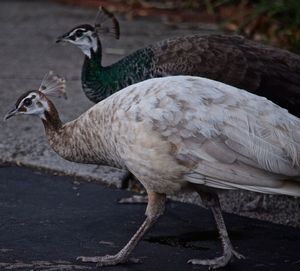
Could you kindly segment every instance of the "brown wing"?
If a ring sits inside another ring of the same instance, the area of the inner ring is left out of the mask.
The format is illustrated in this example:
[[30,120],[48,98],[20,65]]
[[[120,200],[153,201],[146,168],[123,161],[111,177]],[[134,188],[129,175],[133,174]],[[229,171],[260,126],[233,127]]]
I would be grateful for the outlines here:
[[204,77],[223,82],[249,91],[256,94],[266,97],[281,106],[287,109],[293,114],[300,117],[300,56],[287,51],[248,40],[240,36],[212,35],[205,36],[197,35],[171,39],[159,43],[153,46],[154,53],[156,57],[155,76],[178,75],[192,75]]

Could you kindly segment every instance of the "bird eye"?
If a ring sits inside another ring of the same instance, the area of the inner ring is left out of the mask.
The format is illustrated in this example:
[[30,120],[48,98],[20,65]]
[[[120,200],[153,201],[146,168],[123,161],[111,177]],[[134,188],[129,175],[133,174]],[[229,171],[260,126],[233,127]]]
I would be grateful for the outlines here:
[[84,33],[83,30],[77,30],[76,33],[76,37],[81,37],[83,34]]
[[24,105],[26,106],[30,106],[32,104],[32,100],[28,98],[26,98],[23,102]]

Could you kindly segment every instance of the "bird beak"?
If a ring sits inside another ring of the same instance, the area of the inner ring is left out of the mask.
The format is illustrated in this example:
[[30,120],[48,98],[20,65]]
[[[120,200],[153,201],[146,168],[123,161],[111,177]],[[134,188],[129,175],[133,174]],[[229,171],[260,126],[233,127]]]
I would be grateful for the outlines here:
[[10,118],[14,116],[19,113],[18,109],[15,108],[11,110],[4,116],[4,121],[5,121]]
[[68,41],[67,36],[69,35],[66,34],[64,34],[60,36],[56,39],[56,43],[64,42]]

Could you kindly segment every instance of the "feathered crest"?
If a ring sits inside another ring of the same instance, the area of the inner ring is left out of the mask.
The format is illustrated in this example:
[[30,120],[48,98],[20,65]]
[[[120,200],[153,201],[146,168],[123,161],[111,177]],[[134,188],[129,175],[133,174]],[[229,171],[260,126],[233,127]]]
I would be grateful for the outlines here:
[[49,71],[44,77],[39,88],[39,92],[40,91],[46,95],[55,96],[61,97],[62,95],[66,100],[67,98],[65,80],[65,79],[53,74],[53,71]]
[[109,12],[108,10],[103,7],[100,6],[97,14],[95,20],[95,24],[94,26],[98,35],[100,36],[103,34],[110,35],[114,37],[115,39],[119,39],[120,35],[120,29],[118,21],[115,17],[113,13]]

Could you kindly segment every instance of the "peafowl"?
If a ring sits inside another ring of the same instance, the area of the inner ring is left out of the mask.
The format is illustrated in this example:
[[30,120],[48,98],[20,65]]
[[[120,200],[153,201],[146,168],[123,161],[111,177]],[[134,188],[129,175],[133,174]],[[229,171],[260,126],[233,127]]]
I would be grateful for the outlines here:
[[135,83],[152,78],[174,75],[190,75],[203,77],[219,81],[265,97],[284,108],[288,109],[290,113],[300,117],[300,56],[281,49],[275,48],[234,35],[193,35],[168,39],[148,46],[138,50],[123,58],[119,61],[109,66],[102,66],[102,49],[99,36],[107,34],[113,36],[118,40],[120,33],[119,24],[115,16],[104,8],[100,8],[94,26],[86,24],[77,26],[58,38],[56,42],[67,42],[75,45],[81,49],[85,56],[82,68],[82,87],[85,94],[92,102],[97,103],[123,88]]
[[[107,34],[119,39],[120,33],[119,24],[115,16],[104,8],[100,8],[96,18],[94,26],[88,25],[80,25],[58,38],[56,42],[69,42],[79,47],[85,55],[84,63],[82,67],[82,87],[85,94],[95,104],[123,88],[132,84],[151,78],[173,75],[191,75],[205,77],[247,90],[258,95],[266,97],[300,118],[300,57],[292,53],[248,40],[240,36],[224,35],[194,35],[169,39],[148,46],[136,51],[117,62],[107,67],[102,67],[102,49],[99,36]],[[245,210],[268,209],[265,198],[257,197],[254,201],[247,204],[242,208]],[[138,202],[141,198],[136,199],[122,199],[122,202]]]
[[[42,86],[54,86],[45,82],[38,90],[30,90],[20,97],[11,111],[6,114],[5,119],[22,114],[39,116],[42,120],[49,143],[56,153],[66,159],[74,162],[113,166],[130,171],[144,185],[149,198],[146,210],[146,218],[138,230],[124,247],[115,255],[89,257],[83,256],[77,258],[84,262],[96,262],[98,266],[116,265],[127,261],[131,252],[164,212],[166,196],[184,189],[191,189],[198,192],[206,206],[210,208],[216,222],[224,253],[219,257],[207,260],[191,259],[189,263],[194,264],[207,265],[211,268],[225,267],[233,258],[244,258],[234,248],[228,235],[222,215],[218,196],[218,192],[234,189],[242,189],[264,193],[300,196],[300,119],[267,99],[219,82],[205,78],[188,76],[173,76],[161,78],[153,78],[127,87],[95,105],[73,121],[63,124],[54,105],[46,95],[56,89]],[[64,89],[64,82],[60,80],[57,89]]]

